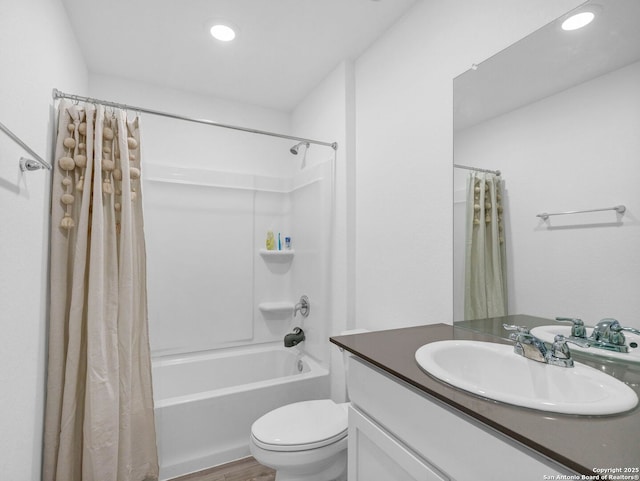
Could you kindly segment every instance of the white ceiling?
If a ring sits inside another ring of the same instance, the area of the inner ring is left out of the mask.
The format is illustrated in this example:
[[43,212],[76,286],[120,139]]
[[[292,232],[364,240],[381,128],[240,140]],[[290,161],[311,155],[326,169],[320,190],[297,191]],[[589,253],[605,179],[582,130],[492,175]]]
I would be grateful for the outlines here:
[[462,129],[541,99],[629,64],[640,60],[640,0],[590,0],[570,13],[588,10],[596,11],[596,20],[582,29],[570,32],[563,31],[559,26],[570,14],[566,14],[478,65],[477,70],[470,70],[456,78],[454,84],[455,129]]
[[[105,0],[62,0],[90,72],[117,76],[198,93],[212,95],[286,111],[290,111],[344,59],[354,59],[360,54],[419,0]],[[207,31],[214,20],[229,22],[238,28],[238,36],[232,43],[222,43],[214,40]]]

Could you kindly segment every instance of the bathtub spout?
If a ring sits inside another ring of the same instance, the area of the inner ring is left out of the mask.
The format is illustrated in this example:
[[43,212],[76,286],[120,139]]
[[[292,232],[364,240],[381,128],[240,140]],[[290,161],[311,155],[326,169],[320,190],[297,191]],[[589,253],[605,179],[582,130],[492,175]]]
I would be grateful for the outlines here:
[[305,340],[305,335],[302,329],[298,327],[295,327],[292,333],[286,334],[284,338],[284,347],[291,347],[295,346],[301,342]]

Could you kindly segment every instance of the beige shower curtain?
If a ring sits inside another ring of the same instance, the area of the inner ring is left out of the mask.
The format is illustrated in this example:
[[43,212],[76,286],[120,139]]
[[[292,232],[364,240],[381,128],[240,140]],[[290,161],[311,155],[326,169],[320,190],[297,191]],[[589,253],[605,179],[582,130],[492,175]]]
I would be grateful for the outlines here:
[[467,186],[466,245],[465,268],[465,296],[464,301],[465,319],[469,320],[503,316],[507,314],[507,291],[506,254],[502,197],[503,185],[500,177],[489,173],[472,172],[469,176]]
[[147,321],[146,288],[146,265],[140,184],[139,118],[129,122],[124,111],[91,105],[78,105],[62,100],[58,110],[58,127],[52,197],[49,351],[43,474],[43,481],[131,481],[156,480],[158,476]]

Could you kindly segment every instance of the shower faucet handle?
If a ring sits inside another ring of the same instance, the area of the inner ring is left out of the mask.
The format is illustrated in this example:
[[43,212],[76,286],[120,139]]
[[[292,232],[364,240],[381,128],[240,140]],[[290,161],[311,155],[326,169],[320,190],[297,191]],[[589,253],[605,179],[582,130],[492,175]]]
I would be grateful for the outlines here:
[[298,311],[304,318],[308,317],[310,309],[310,304],[308,296],[304,295],[302,295],[299,301],[294,307],[294,317],[296,317]]

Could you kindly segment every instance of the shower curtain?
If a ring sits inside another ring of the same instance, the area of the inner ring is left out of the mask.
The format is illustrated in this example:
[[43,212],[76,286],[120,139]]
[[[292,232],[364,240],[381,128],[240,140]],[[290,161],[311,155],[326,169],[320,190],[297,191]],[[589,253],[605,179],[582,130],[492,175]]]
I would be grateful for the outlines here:
[[507,294],[506,255],[502,196],[503,186],[501,178],[493,174],[473,172],[468,176],[467,189],[465,270],[465,288],[464,307],[466,320],[503,316],[507,314]]
[[146,265],[140,184],[139,119],[128,121],[125,111],[90,105],[76,105],[64,100],[59,105],[55,165],[52,187],[49,350],[43,472],[43,481],[131,481],[156,480],[158,475],[148,335],[146,293]]

